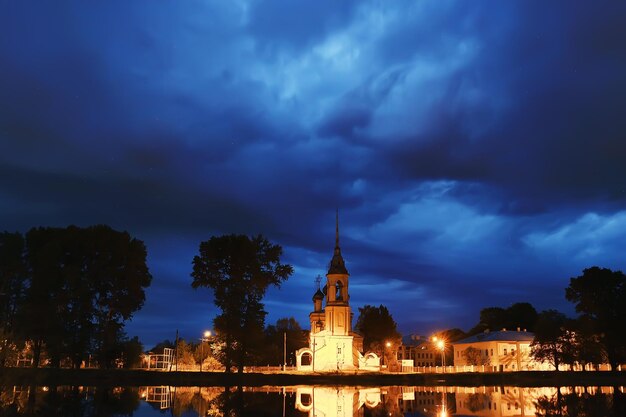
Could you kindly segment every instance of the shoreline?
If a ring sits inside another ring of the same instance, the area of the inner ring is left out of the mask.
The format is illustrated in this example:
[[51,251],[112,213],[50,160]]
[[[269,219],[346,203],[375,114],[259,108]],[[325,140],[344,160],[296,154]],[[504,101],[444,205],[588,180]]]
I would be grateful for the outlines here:
[[452,374],[434,373],[318,373],[314,374],[292,373],[261,373],[227,374],[223,372],[194,372],[182,371],[174,372],[116,369],[62,369],[40,368],[2,368],[0,372],[0,385],[25,385],[49,386],[72,385],[101,386],[157,386],[161,385],[178,386],[279,386],[313,385],[322,386],[465,386],[469,387],[486,386],[507,386],[530,387],[559,386],[626,386],[626,372],[610,371],[588,371],[584,372],[560,371],[533,371],[490,373],[456,373]]

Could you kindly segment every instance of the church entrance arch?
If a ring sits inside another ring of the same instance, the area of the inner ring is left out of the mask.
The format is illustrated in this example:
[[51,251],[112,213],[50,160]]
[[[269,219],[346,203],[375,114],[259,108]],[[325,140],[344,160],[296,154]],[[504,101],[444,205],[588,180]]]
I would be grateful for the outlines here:
[[301,348],[296,353],[296,364],[298,370],[312,370],[313,362],[313,351],[309,348]]

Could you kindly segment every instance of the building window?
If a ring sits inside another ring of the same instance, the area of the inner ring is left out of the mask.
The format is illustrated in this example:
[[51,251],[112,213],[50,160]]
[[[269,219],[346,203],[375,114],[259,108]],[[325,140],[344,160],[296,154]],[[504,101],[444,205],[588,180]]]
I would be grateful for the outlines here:
[[515,349],[512,349],[511,354],[513,357],[515,354]]
[[503,351],[505,356],[507,355],[507,350],[505,347]]
[[491,356],[493,356],[494,355],[493,350],[494,349],[490,349]]
[[488,356],[488,351],[489,350],[485,349],[485,356]]

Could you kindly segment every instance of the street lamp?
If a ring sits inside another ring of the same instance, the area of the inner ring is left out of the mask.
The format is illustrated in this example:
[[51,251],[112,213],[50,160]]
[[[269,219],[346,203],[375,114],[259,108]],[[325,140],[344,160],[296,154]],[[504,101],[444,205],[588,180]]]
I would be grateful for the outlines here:
[[443,372],[445,372],[445,341],[443,340],[438,340],[436,343],[437,349],[438,347],[441,351],[442,364]]
[[[388,341],[385,343],[385,347],[388,349],[390,348],[392,344],[390,343],[392,342]],[[385,365],[386,349],[384,349],[383,352],[383,365]],[[387,366],[387,370],[389,367],[388,359],[386,364]]]
[[203,343],[208,341],[212,333],[208,330],[206,330],[203,335],[203,338],[199,339],[201,340],[201,347],[200,366],[200,372],[202,372],[203,362]]

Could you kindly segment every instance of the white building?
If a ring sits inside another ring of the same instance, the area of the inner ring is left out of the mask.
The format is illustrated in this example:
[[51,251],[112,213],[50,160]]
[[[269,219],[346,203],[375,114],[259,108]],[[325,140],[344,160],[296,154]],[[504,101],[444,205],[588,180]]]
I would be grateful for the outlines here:
[[[540,363],[534,360],[530,354],[530,346],[534,337],[534,333],[520,330],[514,331],[504,329],[500,331],[481,333],[453,343],[454,353],[454,366],[475,365],[486,371],[498,371],[502,372],[530,370],[547,370],[551,369],[549,365]],[[474,363],[469,362],[467,349],[473,348]]]
[[363,337],[352,331],[352,321],[353,315],[349,302],[349,275],[342,256],[339,244],[339,231],[337,218],[336,229],[336,242],[333,256],[329,266],[326,283],[323,289],[318,289],[313,296],[313,310],[310,314],[310,346],[296,351],[297,369],[304,371],[336,371],[361,369],[372,370],[380,370],[380,358],[374,353],[362,354],[363,346]]

